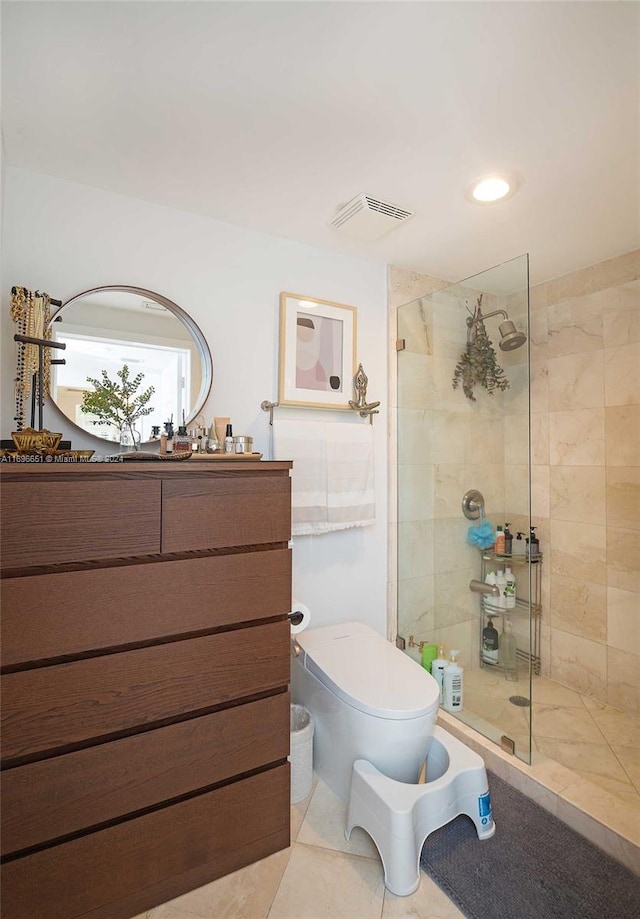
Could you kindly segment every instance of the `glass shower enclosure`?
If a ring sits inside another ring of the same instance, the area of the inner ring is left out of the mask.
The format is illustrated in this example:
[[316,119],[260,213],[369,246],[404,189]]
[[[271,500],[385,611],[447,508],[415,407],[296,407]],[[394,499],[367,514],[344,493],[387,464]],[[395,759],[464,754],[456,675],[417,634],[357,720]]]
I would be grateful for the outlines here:
[[[397,455],[398,505],[397,577],[398,645],[429,668],[429,658],[442,646],[448,659],[454,650],[464,669],[461,706],[452,698],[442,700],[445,710],[528,763],[531,756],[531,674],[539,672],[540,596],[540,557],[531,535],[529,299],[528,255],[522,256],[400,307],[397,313]],[[506,545],[493,543],[498,526],[508,530]],[[515,590],[504,590],[504,582],[515,582]]]

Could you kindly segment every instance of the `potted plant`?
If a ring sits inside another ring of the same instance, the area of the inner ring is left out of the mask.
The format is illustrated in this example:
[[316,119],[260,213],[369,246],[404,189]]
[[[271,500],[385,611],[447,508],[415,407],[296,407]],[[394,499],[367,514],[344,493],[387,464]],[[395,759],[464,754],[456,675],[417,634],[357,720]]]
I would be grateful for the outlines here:
[[95,388],[84,393],[80,409],[84,413],[94,415],[93,424],[111,424],[117,426],[120,432],[121,445],[129,442],[135,450],[139,449],[140,436],[134,427],[135,420],[152,413],[153,409],[148,404],[155,390],[152,385],[136,396],[144,376],[143,372],[138,374],[131,380],[128,366],[124,364],[121,370],[117,371],[118,381],[112,381],[105,370],[102,370],[102,381],[92,378],[86,379]]
[[452,381],[452,388],[457,389],[461,384],[465,396],[475,402],[474,385],[479,384],[488,391],[489,395],[493,395],[495,388],[503,391],[508,388],[510,384],[496,358],[496,353],[486,331],[481,310],[482,294],[479,295],[472,317],[466,319],[468,328],[466,349],[461,355],[460,361],[457,363]]

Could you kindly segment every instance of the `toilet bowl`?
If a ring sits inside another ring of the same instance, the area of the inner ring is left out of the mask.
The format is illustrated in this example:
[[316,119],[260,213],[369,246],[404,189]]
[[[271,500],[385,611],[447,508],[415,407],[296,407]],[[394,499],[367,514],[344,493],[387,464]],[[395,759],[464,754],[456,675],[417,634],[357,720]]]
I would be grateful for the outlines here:
[[344,802],[349,802],[353,762],[364,758],[384,775],[398,782],[416,783],[430,747],[439,706],[439,691],[437,683],[427,671],[363,623],[348,622],[340,625],[306,630],[296,635],[292,643],[291,682],[293,702],[304,705],[313,715],[315,726],[313,748],[314,770]]

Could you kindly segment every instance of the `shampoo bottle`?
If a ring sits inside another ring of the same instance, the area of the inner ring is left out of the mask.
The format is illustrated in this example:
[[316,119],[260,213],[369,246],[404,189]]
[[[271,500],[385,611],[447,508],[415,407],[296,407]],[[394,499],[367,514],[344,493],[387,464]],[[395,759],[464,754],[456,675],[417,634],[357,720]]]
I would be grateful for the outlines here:
[[516,579],[511,569],[508,565],[505,569],[505,573],[506,585],[504,590],[505,598],[505,605],[506,609],[514,609],[516,605]]
[[460,651],[452,650],[449,665],[444,669],[443,682],[443,691],[444,707],[446,711],[455,713],[461,711],[463,707],[463,669],[456,660]]
[[438,656],[431,664],[431,672],[439,687],[439,699],[441,705],[443,701],[443,674],[448,665],[448,662],[445,655],[444,646],[440,645],[438,652]]
[[495,543],[495,551],[494,549],[496,555],[505,555],[505,535],[501,525],[498,525],[497,527]]

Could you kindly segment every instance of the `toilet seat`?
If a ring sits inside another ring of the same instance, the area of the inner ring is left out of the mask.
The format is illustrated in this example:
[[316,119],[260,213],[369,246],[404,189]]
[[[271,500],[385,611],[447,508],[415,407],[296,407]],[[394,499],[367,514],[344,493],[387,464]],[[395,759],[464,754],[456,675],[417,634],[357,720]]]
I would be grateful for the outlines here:
[[328,689],[350,706],[375,717],[397,721],[423,717],[439,707],[439,687],[431,675],[365,624],[356,621],[300,633],[295,637],[303,652],[302,665]]

